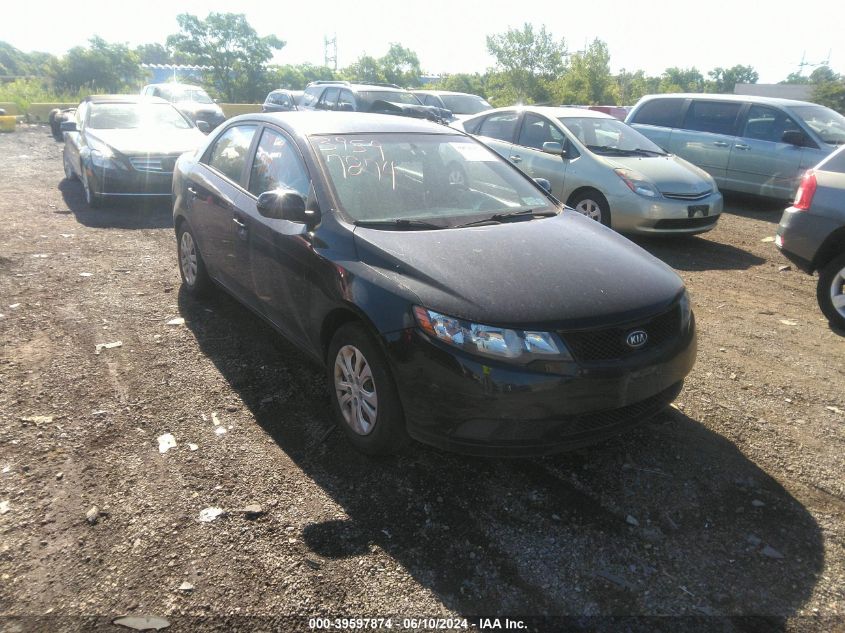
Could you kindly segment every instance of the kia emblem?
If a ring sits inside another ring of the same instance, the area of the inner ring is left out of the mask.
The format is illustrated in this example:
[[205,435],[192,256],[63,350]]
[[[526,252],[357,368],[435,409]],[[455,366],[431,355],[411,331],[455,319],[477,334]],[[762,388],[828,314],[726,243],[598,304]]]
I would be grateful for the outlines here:
[[638,349],[644,346],[648,339],[648,334],[643,330],[635,330],[628,333],[626,340],[626,344],[633,349]]

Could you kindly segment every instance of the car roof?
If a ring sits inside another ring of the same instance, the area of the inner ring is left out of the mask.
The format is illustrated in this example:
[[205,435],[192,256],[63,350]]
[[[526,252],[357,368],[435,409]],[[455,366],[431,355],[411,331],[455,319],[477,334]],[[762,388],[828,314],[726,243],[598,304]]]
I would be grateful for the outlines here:
[[196,85],[178,82],[163,82],[157,83],[149,84],[144,88],[153,86],[158,87],[165,87],[184,88],[191,89],[206,90],[201,86]]
[[436,90],[420,89],[416,89],[412,91],[416,94],[433,94],[439,96],[470,96],[485,99],[477,94],[453,91]]
[[780,106],[785,107],[796,106],[819,105],[809,102],[776,97],[772,97],[749,95],[726,94],[706,93],[667,93],[656,95],[646,95],[640,100],[644,102],[652,100],[668,98],[676,98],[706,100],[721,101],[746,102]]
[[465,135],[459,130],[425,120],[395,115],[354,112],[306,111],[246,114],[230,119],[227,124],[236,123],[240,121],[261,121],[278,125],[292,133],[303,135],[386,133],[420,133],[454,135]]
[[572,117],[591,118],[614,119],[614,117],[599,111],[590,110],[583,108],[569,107],[520,105],[493,109],[480,113],[476,116],[486,116],[495,112],[512,111],[514,110],[519,111],[532,112],[544,115],[551,118],[563,118]]
[[139,103],[168,104],[171,103],[159,97],[137,95],[115,94],[106,94],[102,95],[88,95],[81,101],[93,103]]
[[306,87],[314,87],[318,86],[323,87],[343,87],[355,90],[380,91],[394,91],[411,92],[399,86],[371,84],[363,83],[354,83],[343,81],[324,81],[316,83],[310,84]]

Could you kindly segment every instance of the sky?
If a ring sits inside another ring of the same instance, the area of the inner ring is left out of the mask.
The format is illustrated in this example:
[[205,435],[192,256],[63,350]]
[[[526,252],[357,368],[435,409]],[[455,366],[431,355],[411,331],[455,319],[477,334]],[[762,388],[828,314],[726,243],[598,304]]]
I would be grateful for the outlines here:
[[[36,10],[21,1],[4,3],[0,17],[0,39],[26,52],[36,50],[59,54],[97,34],[109,41],[130,43],[164,42],[168,34],[177,32],[176,14],[190,13],[205,17],[209,11],[244,13],[260,35],[274,34],[288,43],[272,60],[278,64],[324,63],[324,37],[337,37],[338,67],[347,66],[364,53],[378,57],[384,54],[392,41],[416,51],[425,73],[483,72],[494,63],[486,51],[485,36],[520,27],[526,20],[565,40],[569,52],[581,50],[596,37],[609,46],[611,70],[643,70],[657,76],[668,66],[695,67],[704,74],[716,66],[751,65],[758,71],[761,83],[776,83],[798,69],[802,60],[815,65],[827,59],[834,71],[845,74],[845,52],[841,43],[845,5],[839,0],[805,0],[800,3],[711,0],[704,4],[678,0],[627,1],[605,0],[462,1],[382,2],[374,0],[321,0],[286,2],[279,0],[187,0],[132,2],[117,0],[40,0]],[[804,75],[812,71],[812,66],[805,66]]]

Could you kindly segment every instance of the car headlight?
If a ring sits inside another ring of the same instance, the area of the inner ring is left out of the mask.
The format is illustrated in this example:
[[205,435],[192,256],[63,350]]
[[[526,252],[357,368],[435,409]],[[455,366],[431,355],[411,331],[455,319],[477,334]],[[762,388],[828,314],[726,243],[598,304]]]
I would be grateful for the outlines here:
[[660,195],[655,186],[642,174],[634,170],[623,168],[618,168],[613,171],[620,177],[630,190],[639,195],[651,198],[655,198]]
[[117,159],[112,149],[104,143],[92,139],[89,140],[90,152],[90,157],[92,165],[97,168],[108,168],[123,169],[124,165]]
[[572,361],[572,356],[564,343],[556,334],[547,332],[516,330],[474,323],[439,313],[419,306],[414,306],[414,313],[419,327],[430,336],[444,342],[477,355],[513,361],[524,364],[538,359],[549,360]]
[[686,332],[690,325],[692,311],[690,297],[688,291],[685,289],[679,303],[679,305],[681,312],[681,322],[682,332]]

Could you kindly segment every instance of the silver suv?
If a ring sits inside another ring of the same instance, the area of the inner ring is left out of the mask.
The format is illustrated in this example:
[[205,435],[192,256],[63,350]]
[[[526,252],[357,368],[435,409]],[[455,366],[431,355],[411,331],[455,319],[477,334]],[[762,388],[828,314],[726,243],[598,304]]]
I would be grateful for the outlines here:
[[417,118],[422,118],[441,123],[450,121],[453,117],[449,111],[436,107],[426,106],[412,93],[395,84],[357,84],[346,81],[316,81],[308,84],[304,92],[299,109],[306,110],[319,110],[380,113],[402,115]]

